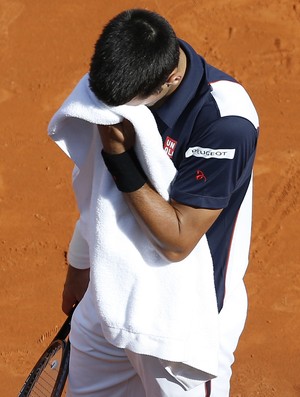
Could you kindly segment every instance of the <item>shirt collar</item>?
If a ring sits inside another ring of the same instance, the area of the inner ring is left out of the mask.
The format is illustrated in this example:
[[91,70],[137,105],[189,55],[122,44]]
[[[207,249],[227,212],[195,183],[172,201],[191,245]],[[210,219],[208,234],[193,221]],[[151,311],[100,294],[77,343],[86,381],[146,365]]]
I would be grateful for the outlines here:
[[[205,70],[205,62],[193,49],[189,44],[180,39],[180,46],[187,56],[187,68],[183,80],[179,86],[159,108],[151,110],[152,112],[160,118],[169,128],[173,127],[180,116],[199,88],[200,83],[203,84],[203,77],[205,77],[205,81],[206,83]],[[205,90],[206,92],[208,84],[204,84]]]

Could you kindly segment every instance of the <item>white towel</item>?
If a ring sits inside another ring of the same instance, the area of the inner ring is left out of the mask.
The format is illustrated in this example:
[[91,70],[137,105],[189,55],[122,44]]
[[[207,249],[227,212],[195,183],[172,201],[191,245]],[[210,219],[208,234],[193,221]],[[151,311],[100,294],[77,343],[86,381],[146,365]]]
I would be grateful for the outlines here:
[[[218,314],[214,284],[212,260],[205,235],[189,256],[181,262],[171,263],[159,255],[147,237],[142,231],[114,183],[102,160],[101,151],[102,147],[96,124],[114,124],[125,118],[133,124],[136,131],[136,140],[135,149],[142,166],[150,181],[162,197],[167,201],[169,196],[169,187],[176,173],[176,169],[162,148],[162,141],[153,116],[147,107],[122,105],[114,108],[107,107],[96,98],[89,88],[86,74],[53,117],[49,125],[49,135],[73,160],[76,165],[74,173],[74,188],[84,225],[85,237],[89,244],[91,267],[91,285],[105,336],[113,345],[131,350],[137,353],[151,355],[170,362],[183,363],[206,373],[208,379],[217,375],[218,357]],[[183,373],[182,368],[177,373]]]

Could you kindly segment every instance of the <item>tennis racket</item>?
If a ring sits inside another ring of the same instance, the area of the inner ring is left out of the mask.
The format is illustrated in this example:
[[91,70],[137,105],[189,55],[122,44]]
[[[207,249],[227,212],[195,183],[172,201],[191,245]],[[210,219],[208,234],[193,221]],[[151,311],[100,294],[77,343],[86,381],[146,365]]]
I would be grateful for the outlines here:
[[27,378],[19,394],[19,397],[60,397],[63,391],[68,374],[70,351],[70,343],[68,337],[70,330],[70,325],[74,308],[50,344],[39,359]]

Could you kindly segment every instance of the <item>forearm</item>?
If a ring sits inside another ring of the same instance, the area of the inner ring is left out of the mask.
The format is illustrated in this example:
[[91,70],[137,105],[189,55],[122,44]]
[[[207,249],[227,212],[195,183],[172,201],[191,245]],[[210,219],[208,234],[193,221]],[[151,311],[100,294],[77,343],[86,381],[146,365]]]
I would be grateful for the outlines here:
[[68,254],[68,268],[62,296],[62,310],[67,314],[69,314],[74,304],[78,303],[83,297],[88,286],[90,270],[89,267],[89,251],[88,244],[82,236],[80,229],[80,221],[77,221],[69,247]]
[[159,252],[170,261],[179,261],[185,258],[193,249],[212,224],[222,210],[212,210],[199,208],[195,208],[181,204],[172,200],[168,202],[161,197],[150,185],[147,181],[147,177],[143,172],[138,161],[134,160],[131,150],[134,142],[134,130],[128,126],[124,129],[121,125],[108,127],[99,126],[99,131],[103,145],[103,158],[108,169],[111,173],[119,190],[123,192],[124,197],[137,221]]
[[193,249],[217,217],[222,210],[215,210],[197,209],[182,205],[173,201],[165,201],[147,182],[143,187],[134,192],[128,193],[123,193],[124,197],[137,221],[159,252],[169,260],[173,262],[183,260]]
[[124,193],[124,197],[133,214],[143,230],[158,250],[160,252],[170,260],[174,260],[178,254],[179,256],[183,249],[180,244],[180,220],[177,215],[175,208],[166,201],[147,183],[141,188],[134,192],[128,193]]

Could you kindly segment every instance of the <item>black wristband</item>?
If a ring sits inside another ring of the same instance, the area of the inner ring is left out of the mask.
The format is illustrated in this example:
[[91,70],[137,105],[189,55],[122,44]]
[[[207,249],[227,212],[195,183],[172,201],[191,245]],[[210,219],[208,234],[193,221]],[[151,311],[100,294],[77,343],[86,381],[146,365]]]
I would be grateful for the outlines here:
[[108,170],[113,177],[117,187],[120,191],[128,193],[135,191],[139,189],[146,183],[147,179],[146,175],[143,170],[141,166],[133,148],[120,154],[110,154],[102,150],[102,154],[104,162]]

